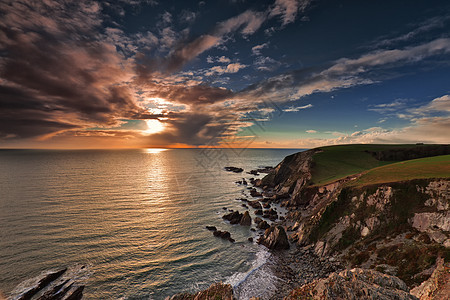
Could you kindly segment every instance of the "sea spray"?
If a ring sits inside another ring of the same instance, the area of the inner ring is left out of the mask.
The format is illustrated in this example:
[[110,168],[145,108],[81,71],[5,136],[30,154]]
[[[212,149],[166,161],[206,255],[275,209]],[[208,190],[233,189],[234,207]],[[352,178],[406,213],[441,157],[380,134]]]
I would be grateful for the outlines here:
[[272,256],[270,252],[268,252],[266,248],[260,246],[256,254],[256,259],[252,262],[252,266],[248,272],[239,272],[234,274],[227,279],[225,283],[231,284],[233,287],[234,294],[236,298],[245,300],[254,297],[259,297],[262,299],[268,299],[276,291],[276,283],[279,279],[274,275],[268,264]]

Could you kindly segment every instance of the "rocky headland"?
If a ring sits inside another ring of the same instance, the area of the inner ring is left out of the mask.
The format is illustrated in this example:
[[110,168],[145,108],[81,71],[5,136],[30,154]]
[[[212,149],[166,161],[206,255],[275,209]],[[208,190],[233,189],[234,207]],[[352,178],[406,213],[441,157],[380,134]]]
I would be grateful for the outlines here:
[[[258,229],[265,229],[257,242],[271,249],[273,270],[280,279],[276,286],[277,292],[266,298],[273,299],[450,299],[450,155],[450,147],[446,145],[406,145],[398,146],[376,145],[348,145],[313,149],[288,156],[262,179],[249,180],[254,186],[251,195],[260,199],[245,202],[266,220],[270,217],[269,207],[276,203],[288,209],[286,218],[273,217],[271,226],[267,221],[257,217],[254,221]],[[234,212],[224,217],[234,224],[241,223],[243,214]]]

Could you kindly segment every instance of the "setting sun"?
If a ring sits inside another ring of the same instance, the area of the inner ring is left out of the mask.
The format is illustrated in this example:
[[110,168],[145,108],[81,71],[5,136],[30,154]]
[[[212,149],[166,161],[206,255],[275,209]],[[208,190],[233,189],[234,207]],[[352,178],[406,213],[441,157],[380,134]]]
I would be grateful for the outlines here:
[[152,119],[150,120],[146,120],[146,124],[147,122],[148,129],[144,130],[143,132],[148,135],[153,134],[160,132],[164,129],[164,125],[158,120],[156,119]]

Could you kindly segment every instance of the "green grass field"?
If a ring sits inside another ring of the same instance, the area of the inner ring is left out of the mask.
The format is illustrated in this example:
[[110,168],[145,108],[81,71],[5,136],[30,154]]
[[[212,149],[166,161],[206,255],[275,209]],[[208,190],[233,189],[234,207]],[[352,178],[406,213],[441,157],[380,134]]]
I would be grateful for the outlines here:
[[378,160],[371,154],[365,151],[386,151],[400,149],[407,149],[421,147],[427,147],[410,144],[401,145],[397,144],[393,145],[362,144],[344,145],[321,147],[319,148],[323,151],[314,155],[313,160],[312,185],[322,185],[345,177],[350,175],[360,173],[375,168],[396,163],[399,161],[382,161]]
[[372,184],[394,182],[416,179],[435,178],[450,178],[450,155],[444,155],[442,156],[437,156],[411,160],[395,163],[375,168],[368,171],[358,179],[348,184],[351,186],[362,186]]

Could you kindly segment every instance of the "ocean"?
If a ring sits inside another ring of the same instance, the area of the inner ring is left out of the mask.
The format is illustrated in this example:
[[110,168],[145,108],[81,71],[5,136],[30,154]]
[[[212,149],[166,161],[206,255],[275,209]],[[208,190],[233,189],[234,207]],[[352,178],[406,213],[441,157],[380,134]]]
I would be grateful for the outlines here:
[[[267,276],[254,274],[270,255],[264,247],[248,241],[249,236],[256,239],[257,234],[246,227],[228,224],[221,217],[228,209],[245,211],[241,201],[235,200],[248,194],[248,189],[234,181],[256,177],[245,172],[264,166],[274,166],[286,156],[301,151],[297,149],[137,149],[130,150],[0,150],[0,295],[13,296],[22,293],[29,283],[23,281],[38,277],[43,271],[67,267],[74,278],[86,285],[84,299],[162,299],[175,293],[200,290],[220,281],[232,284],[239,298],[245,299],[256,293],[250,280],[256,276],[265,281]],[[205,228],[206,224],[229,231],[236,242],[232,243],[215,237]],[[224,166],[244,167],[244,173],[225,172]],[[253,219],[253,209],[249,209]]]

